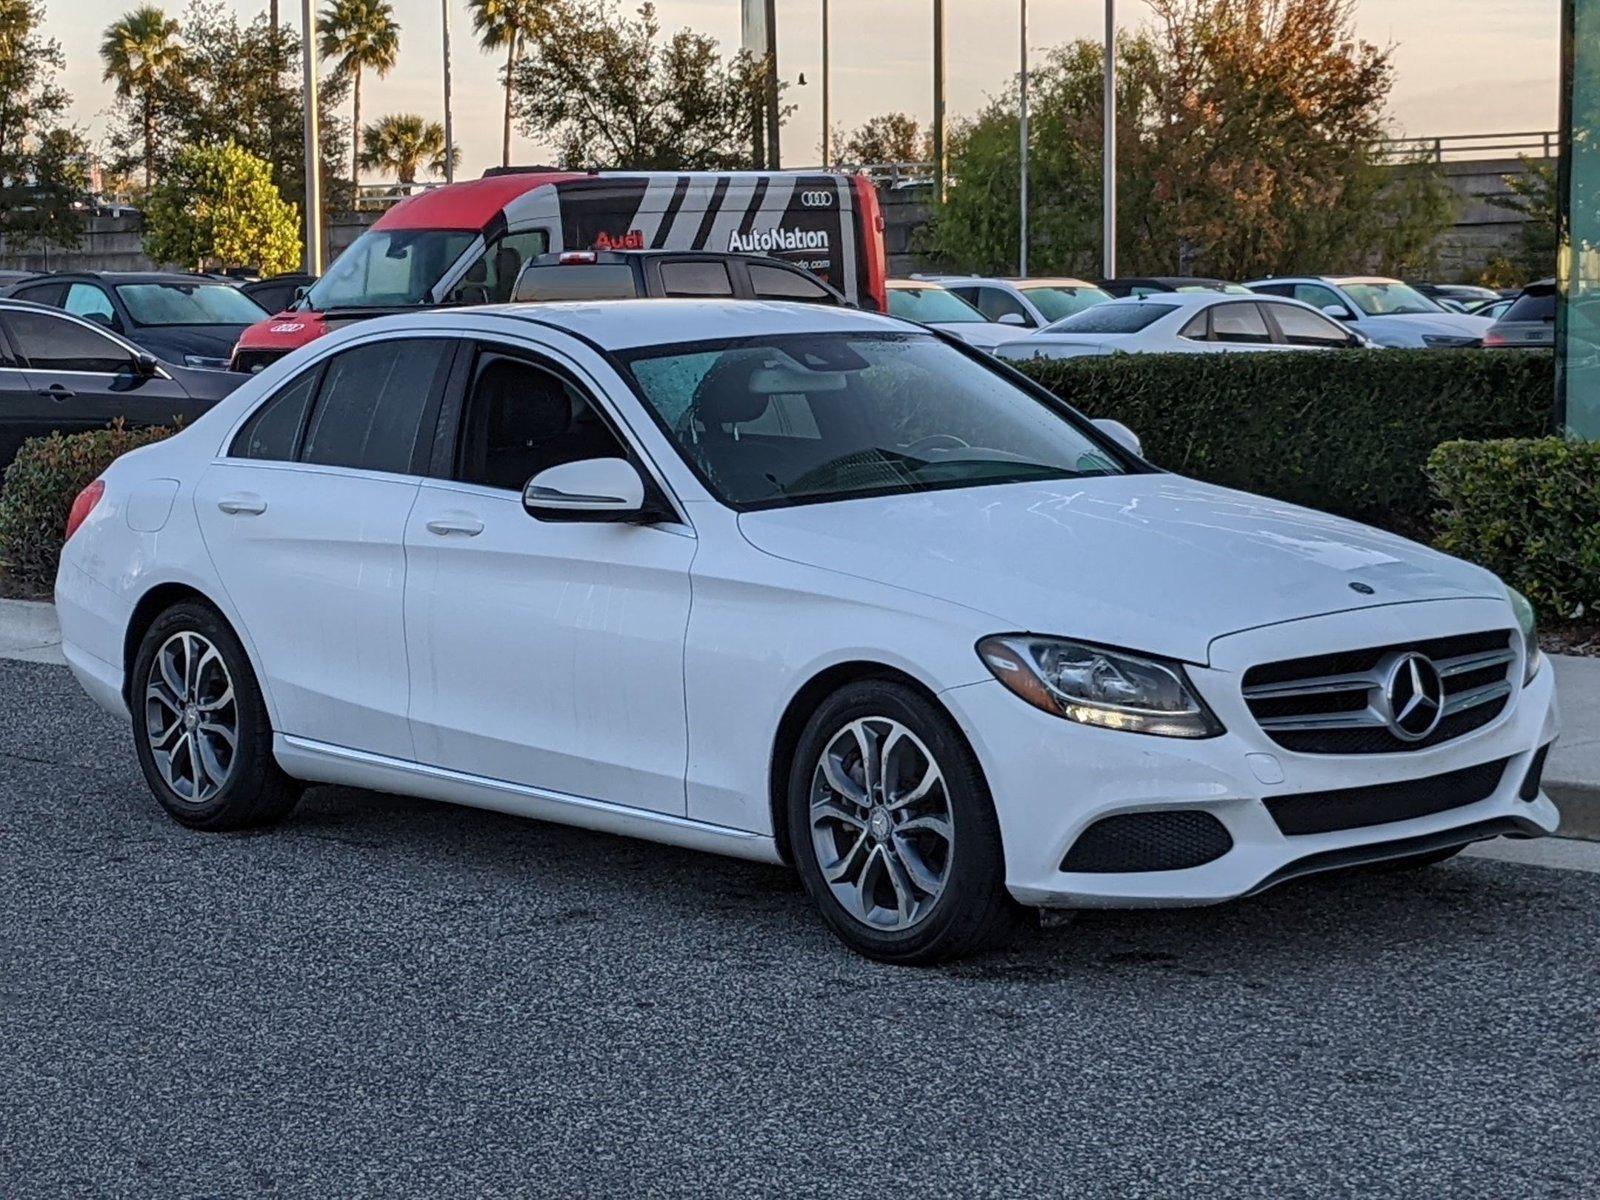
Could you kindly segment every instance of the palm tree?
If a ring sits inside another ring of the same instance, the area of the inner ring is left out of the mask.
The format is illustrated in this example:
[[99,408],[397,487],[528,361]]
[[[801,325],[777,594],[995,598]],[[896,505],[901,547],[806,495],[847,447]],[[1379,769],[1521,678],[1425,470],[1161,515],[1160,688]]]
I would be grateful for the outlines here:
[[467,0],[473,15],[473,27],[482,49],[490,52],[505,49],[507,56],[504,84],[505,92],[502,157],[502,166],[510,166],[513,82],[514,69],[526,40],[537,32],[547,17],[552,0]]
[[[318,18],[319,49],[322,59],[336,59],[335,70],[351,77],[353,98],[352,131],[361,131],[361,77],[364,69],[370,69],[382,79],[396,66],[400,26],[394,19],[392,5],[386,0],[330,0]],[[360,136],[353,139],[352,179],[357,178],[362,158]]]
[[153,184],[156,147],[156,119],[160,92],[175,78],[182,59],[183,50],[177,39],[180,24],[154,5],[146,5],[124,15],[105,30],[100,48],[104,81],[114,83],[117,96],[138,101],[143,132],[145,185],[148,190]]
[[[427,121],[413,112],[384,115],[377,123],[367,125],[362,132],[360,165],[366,169],[395,174],[401,184],[411,185],[424,164],[431,175],[443,175],[445,151],[443,128],[440,123]],[[453,147],[453,165],[459,164],[460,150]]]

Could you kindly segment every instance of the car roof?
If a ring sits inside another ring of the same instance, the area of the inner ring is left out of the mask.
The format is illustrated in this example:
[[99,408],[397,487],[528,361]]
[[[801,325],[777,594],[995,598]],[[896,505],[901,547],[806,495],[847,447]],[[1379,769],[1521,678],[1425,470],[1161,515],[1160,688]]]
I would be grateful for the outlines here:
[[214,276],[182,272],[150,271],[68,271],[54,273],[39,278],[53,282],[96,281],[114,285],[142,283],[212,283],[230,286],[225,281]]
[[924,277],[915,278],[911,282],[936,282],[946,286],[955,284],[970,285],[993,285],[1006,286],[1020,290],[1026,290],[1032,287],[1057,286],[1090,287],[1098,286],[1085,280],[1069,277],[1030,277],[1024,278],[993,276],[943,274],[930,274]]
[[890,279],[886,281],[886,287],[890,289],[923,289],[948,290],[943,283],[932,279],[905,278],[907,279]]
[[1172,288],[1190,286],[1220,287],[1228,285],[1229,281],[1214,277],[1182,276],[1124,276],[1107,279],[1102,282],[1112,284],[1155,284]]
[[440,322],[451,324],[479,317],[523,322],[560,329],[610,351],[715,339],[832,332],[876,332],[927,333],[924,327],[892,317],[837,306],[783,301],[643,298],[599,301],[557,301],[439,309],[355,324],[352,329],[370,328],[381,320],[386,327],[423,328]]
[[1142,304],[1186,308],[1196,308],[1225,303],[1248,303],[1281,298],[1212,291],[1198,292],[1162,292],[1139,296],[1116,297],[1085,311],[1093,311],[1107,304],[1128,305]]
[[1012,279],[1004,280],[1020,290],[1026,291],[1033,288],[1050,287],[1073,287],[1086,288],[1099,286],[1093,283],[1082,279],[1071,277],[1031,277],[1026,279]]
[[386,211],[371,227],[376,230],[403,229],[434,229],[479,232],[512,201],[538,187],[568,179],[585,178],[584,173],[556,171],[530,171],[522,173],[505,173],[474,180],[450,184],[411,195]]

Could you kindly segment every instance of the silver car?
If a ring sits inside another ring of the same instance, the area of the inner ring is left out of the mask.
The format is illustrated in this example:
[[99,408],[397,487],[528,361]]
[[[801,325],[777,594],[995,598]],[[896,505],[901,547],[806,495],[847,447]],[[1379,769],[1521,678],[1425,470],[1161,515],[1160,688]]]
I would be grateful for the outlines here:
[[1557,298],[1557,286],[1554,279],[1545,279],[1529,285],[1515,298],[1510,307],[1485,334],[1483,343],[1486,348],[1539,349],[1554,347]]

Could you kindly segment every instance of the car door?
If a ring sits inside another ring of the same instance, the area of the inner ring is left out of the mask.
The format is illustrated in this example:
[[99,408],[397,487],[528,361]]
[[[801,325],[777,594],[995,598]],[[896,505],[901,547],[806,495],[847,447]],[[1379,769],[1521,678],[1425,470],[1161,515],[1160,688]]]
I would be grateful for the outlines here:
[[39,432],[76,432],[105,427],[118,419],[133,427],[171,424],[194,419],[209,406],[209,402],[194,400],[170,374],[130,346],[73,317],[58,313],[16,308],[0,312],[20,364],[35,394],[34,413]]
[[28,438],[48,432],[49,401],[38,394],[12,349],[3,324],[3,314],[0,314],[0,473],[13,460],[22,442]]
[[200,480],[194,497],[203,537],[229,599],[255,645],[282,734],[405,760],[414,758],[407,707],[408,673],[404,624],[405,530],[422,471],[431,454],[438,405],[458,346],[453,338],[408,335],[375,338],[329,356],[292,378],[252,412]]
[[433,766],[577,797],[684,815],[687,735],[682,669],[695,541],[686,525],[537,521],[524,510],[520,494],[529,477],[552,465],[597,457],[634,456],[570,363],[487,342],[475,348],[470,371],[444,408],[443,423],[453,449],[422,484],[406,532],[406,626],[411,665],[410,711],[418,758]]

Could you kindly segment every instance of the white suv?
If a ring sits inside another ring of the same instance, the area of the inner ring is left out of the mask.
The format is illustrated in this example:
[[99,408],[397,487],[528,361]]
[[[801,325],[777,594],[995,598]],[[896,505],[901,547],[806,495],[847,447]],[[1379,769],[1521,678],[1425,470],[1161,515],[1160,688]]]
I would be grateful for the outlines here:
[[1285,296],[1305,302],[1355,330],[1380,347],[1448,349],[1479,347],[1493,322],[1486,318],[1451,312],[1399,280],[1377,277],[1349,276],[1320,276],[1258,280],[1245,284],[1250,290],[1267,295]]
[[928,277],[978,309],[988,320],[1027,329],[1041,328],[1111,298],[1110,294],[1093,284],[1080,279],[1061,277],[1014,279],[991,277],[938,275]]

